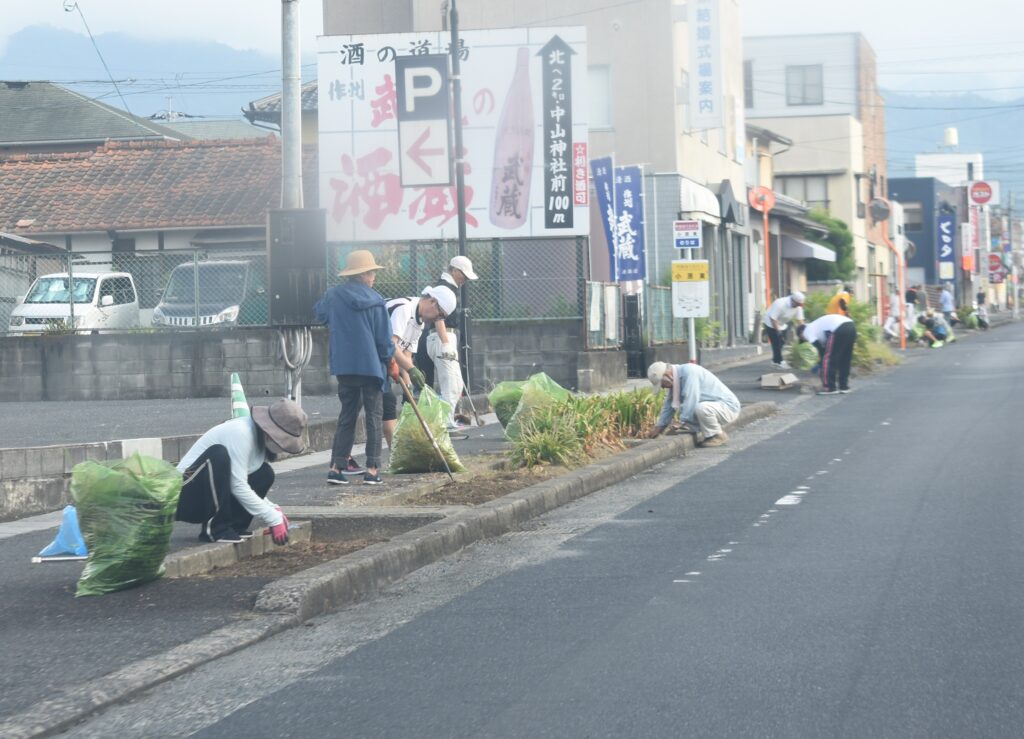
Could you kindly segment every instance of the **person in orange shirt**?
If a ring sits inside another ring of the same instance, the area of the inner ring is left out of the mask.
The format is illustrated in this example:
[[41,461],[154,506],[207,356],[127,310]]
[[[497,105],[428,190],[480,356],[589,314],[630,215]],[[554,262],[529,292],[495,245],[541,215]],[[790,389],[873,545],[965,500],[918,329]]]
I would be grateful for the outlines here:
[[826,310],[826,314],[834,314],[843,315],[849,317],[849,306],[852,301],[852,296],[848,285],[841,285],[828,304]]

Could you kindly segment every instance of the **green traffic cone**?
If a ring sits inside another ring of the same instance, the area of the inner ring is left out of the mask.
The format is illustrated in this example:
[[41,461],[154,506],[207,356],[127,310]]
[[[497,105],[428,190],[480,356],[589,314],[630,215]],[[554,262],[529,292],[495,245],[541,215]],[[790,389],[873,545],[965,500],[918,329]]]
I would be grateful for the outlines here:
[[231,410],[231,418],[247,417],[250,416],[250,412],[247,400],[242,387],[238,373],[231,373],[230,378]]

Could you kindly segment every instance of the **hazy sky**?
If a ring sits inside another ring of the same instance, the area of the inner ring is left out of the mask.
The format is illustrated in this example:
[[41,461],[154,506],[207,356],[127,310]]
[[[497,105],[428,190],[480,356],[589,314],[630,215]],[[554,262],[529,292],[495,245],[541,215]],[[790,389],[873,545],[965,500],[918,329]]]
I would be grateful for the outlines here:
[[[1018,0],[989,0],[985,2],[952,4],[921,0],[742,0],[743,32],[748,35],[767,34],[862,31],[877,52],[881,85],[888,89],[938,90],[978,89],[991,96],[1003,98],[1021,96],[1024,83],[1024,42],[1019,38],[1024,22],[1024,5]],[[119,31],[146,38],[212,40],[240,49],[251,48],[279,54],[280,1],[276,0],[80,0],[80,6],[94,34]],[[65,0],[0,0],[0,45],[7,35],[32,24],[46,24],[79,32],[84,31],[78,12],[64,12]],[[301,0],[304,51],[312,54],[322,22],[321,0]],[[595,7],[628,7],[630,0],[591,0]],[[473,0],[459,0],[462,6],[472,5]]]

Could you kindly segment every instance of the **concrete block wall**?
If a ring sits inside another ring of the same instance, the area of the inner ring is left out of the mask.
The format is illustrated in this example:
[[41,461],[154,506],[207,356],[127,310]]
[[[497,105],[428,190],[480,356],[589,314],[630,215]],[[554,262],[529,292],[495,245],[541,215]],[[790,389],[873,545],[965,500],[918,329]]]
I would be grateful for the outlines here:
[[471,333],[472,351],[472,380],[474,392],[485,392],[499,382],[506,380],[521,380],[542,370],[565,388],[577,388],[578,355],[584,349],[581,319],[558,319],[548,321],[498,321],[474,322]]
[[[278,358],[280,337],[275,329],[238,329],[218,331],[16,337],[0,337],[0,401],[128,400],[154,398],[223,397],[228,373],[238,371],[249,399],[279,395],[286,381],[283,361]],[[313,330],[314,346],[311,360],[303,374],[303,390],[310,394],[333,394],[334,386],[327,367],[326,330]]]

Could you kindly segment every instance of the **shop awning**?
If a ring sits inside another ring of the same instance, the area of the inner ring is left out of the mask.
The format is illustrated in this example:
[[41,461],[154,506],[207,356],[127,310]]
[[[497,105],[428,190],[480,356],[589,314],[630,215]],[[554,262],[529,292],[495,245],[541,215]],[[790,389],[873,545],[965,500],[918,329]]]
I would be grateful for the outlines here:
[[693,218],[717,225],[721,220],[721,211],[716,194],[706,187],[686,178],[680,178],[680,210],[683,218]]
[[782,258],[796,260],[816,259],[821,261],[836,262],[835,252],[819,244],[805,240],[783,235],[782,240]]

